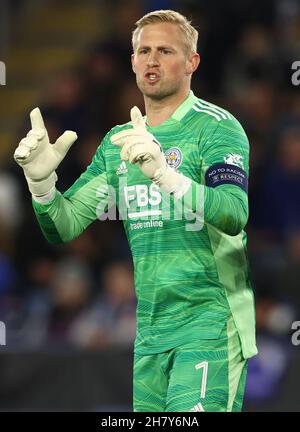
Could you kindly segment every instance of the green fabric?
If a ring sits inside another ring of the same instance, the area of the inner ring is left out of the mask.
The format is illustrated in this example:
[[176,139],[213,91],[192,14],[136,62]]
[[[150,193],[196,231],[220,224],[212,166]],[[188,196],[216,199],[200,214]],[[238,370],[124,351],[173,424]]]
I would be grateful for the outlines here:
[[134,361],[134,386],[133,390],[134,402],[134,411],[141,412],[195,412],[199,411],[214,412],[241,411],[244,396],[247,360],[243,359],[240,342],[237,330],[231,317],[223,329],[219,338],[210,340],[199,339],[189,343],[183,343],[178,347],[163,353],[144,355],[135,354]]
[[258,353],[255,342],[255,333],[253,330],[255,327],[255,314],[253,294],[249,279],[248,265],[244,243],[246,235],[243,231],[238,235],[233,237],[227,236],[209,227],[208,231],[210,240],[218,269],[219,278],[223,285],[229,305],[241,338],[244,358],[249,358]]
[[235,410],[241,410],[245,388],[246,381],[244,375],[247,368],[248,362],[244,358],[241,344],[238,331],[234,322],[233,317],[228,320],[227,325],[228,351],[228,394],[227,411],[230,412],[233,410],[233,405]]
[[[137,335],[135,343],[135,351],[140,354],[150,354],[167,351],[181,344],[183,340],[187,343],[199,338],[212,339],[219,337],[226,321],[233,314],[239,330],[245,357],[256,354],[253,298],[240,238],[245,238],[243,230],[248,217],[248,205],[247,194],[236,185],[224,185],[212,188],[205,185],[205,172],[212,165],[222,162],[230,154],[239,154],[243,161],[245,172],[249,170],[249,145],[246,135],[238,121],[230,113],[197,98],[191,93],[171,117],[159,126],[148,128],[160,142],[164,152],[175,151],[179,163],[178,170],[192,180],[192,186],[182,199],[174,203],[173,197],[167,196],[141,172],[136,165],[121,162],[119,148],[111,144],[110,136],[118,131],[132,127],[130,123],[113,128],[105,137],[88,168],[69,190],[63,194],[57,193],[55,199],[48,205],[33,204],[38,220],[47,239],[53,242],[68,241],[76,237],[106,210],[110,209],[108,214],[113,217],[115,213],[112,203],[115,199],[123,219],[124,226],[133,258],[135,270],[135,286],[137,297]],[[184,203],[183,217],[177,217]],[[110,188],[116,192],[111,194]]]
[[244,396],[246,386],[247,374],[248,367],[249,365],[247,360],[243,368],[238,387],[236,395],[233,404],[232,408],[232,412],[238,412],[242,411]]

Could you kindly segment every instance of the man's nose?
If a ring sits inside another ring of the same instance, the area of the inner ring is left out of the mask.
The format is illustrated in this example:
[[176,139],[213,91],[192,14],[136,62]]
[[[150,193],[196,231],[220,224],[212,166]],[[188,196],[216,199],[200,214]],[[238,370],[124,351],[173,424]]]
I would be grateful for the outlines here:
[[150,53],[147,60],[147,63],[149,67],[158,66],[159,64],[157,57],[155,53]]

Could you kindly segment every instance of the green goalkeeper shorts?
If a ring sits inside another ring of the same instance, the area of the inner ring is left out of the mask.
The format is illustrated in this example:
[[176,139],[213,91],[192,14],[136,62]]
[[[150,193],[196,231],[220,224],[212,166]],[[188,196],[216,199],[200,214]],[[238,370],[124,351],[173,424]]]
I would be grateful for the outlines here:
[[181,345],[166,352],[148,355],[139,355],[135,353],[134,360],[133,409],[137,412],[173,412],[206,411],[214,412],[241,411],[242,409],[247,370],[247,361],[243,358],[239,336],[232,317],[225,326],[219,338],[207,340],[201,339]]

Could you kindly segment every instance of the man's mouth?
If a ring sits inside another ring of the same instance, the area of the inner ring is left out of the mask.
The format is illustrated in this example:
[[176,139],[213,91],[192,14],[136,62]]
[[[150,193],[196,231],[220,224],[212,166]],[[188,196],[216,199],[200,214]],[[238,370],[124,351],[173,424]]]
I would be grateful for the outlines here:
[[149,83],[154,84],[159,81],[160,77],[160,75],[158,73],[154,72],[147,72],[144,76]]

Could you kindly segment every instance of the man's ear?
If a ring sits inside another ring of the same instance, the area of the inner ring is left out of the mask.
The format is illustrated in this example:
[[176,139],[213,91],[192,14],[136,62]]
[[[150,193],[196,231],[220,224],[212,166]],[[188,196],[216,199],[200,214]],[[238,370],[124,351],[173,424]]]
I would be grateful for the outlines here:
[[135,61],[134,54],[135,53],[131,54],[131,59],[132,69],[134,73],[136,73],[135,66]]
[[187,67],[186,74],[189,75],[190,75],[195,72],[198,67],[200,63],[200,55],[197,53],[191,53],[187,61]]

